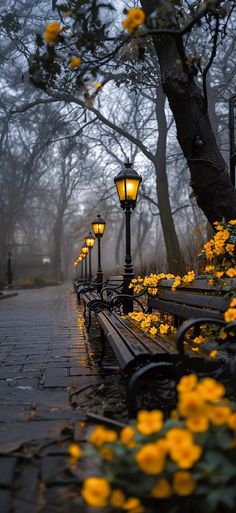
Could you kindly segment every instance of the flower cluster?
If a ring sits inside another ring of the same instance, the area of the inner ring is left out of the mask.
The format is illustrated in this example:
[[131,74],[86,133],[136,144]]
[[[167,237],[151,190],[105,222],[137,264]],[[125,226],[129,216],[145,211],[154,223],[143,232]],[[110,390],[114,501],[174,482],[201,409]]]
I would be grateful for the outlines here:
[[168,273],[167,274],[163,273],[156,274],[152,273],[148,275],[143,278],[140,275],[136,278],[132,279],[131,284],[130,282],[129,288],[133,288],[135,293],[138,294],[146,290],[151,295],[156,296],[158,292],[158,285],[161,280],[165,279],[174,280],[172,284],[172,290],[176,290],[176,288],[180,286],[184,286],[191,283],[195,278],[195,271],[190,271],[182,277],[178,275],[176,277],[174,274]]
[[61,27],[59,22],[57,21],[51,23],[46,25],[44,36],[46,43],[53,45],[54,45],[57,40],[59,35],[61,31]]
[[209,285],[213,285],[215,283],[222,287],[227,286],[226,278],[236,278],[236,220],[232,220],[226,223],[223,219],[222,223],[216,222],[214,224],[216,232],[213,238],[205,244],[202,253],[207,258],[207,264],[204,271],[208,275],[208,281]]
[[168,334],[172,333],[176,331],[173,324],[173,318],[171,315],[163,314],[158,312],[150,314],[147,314],[140,311],[136,312],[130,312],[128,315],[129,317],[139,323],[142,330],[149,333],[154,336],[157,334]]
[[123,21],[123,26],[128,32],[132,32],[139,26],[145,23],[145,15],[144,11],[140,8],[134,8],[130,10],[129,10],[127,14],[127,18]]
[[230,322],[236,321],[236,297],[235,297],[233,298],[232,298],[228,309],[226,310],[224,314],[224,318],[227,323],[232,323]]
[[[178,396],[177,408],[166,421],[161,411],[157,410],[149,411],[143,410],[138,413],[137,420],[122,429],[120,433],[101,426],[97,427],[89,439],[93,449],[89,448],[91,456],[100,455],[102,477],[94,475],[85,479],[82,486],[81,495],[87,504],[98,508],[111,507],[115,510],[137,513],[162,511],[171,512],[194,511],[198,504],[204,512],[219,513],[226,505],[228,513],[236,510],[236,491],[235,487],[236,469],[236,406],[225,398],[225,390],[223,385],[211,378],[205,378],[199,381],[195,374],[182,377],[177,386]],[[191,509],[187,506],[191,497]]]

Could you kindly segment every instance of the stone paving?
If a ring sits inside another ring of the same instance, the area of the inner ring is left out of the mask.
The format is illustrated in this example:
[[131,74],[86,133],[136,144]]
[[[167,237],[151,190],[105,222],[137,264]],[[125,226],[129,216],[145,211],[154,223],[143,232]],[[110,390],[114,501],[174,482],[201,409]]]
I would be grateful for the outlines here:
[[[70,513],[86,511],[77,496],[77,481],[82,479],[83,465],[79,471],[73,472],[68,469],[68,444],[74,437],[83,447],[86,437],[85,416],[87,401],[93,390],[93,386],[103,387],[103,377],[87,338],[82,312],[79,308],[71,286],[62,285],[38,290],[20,290],[18,296],[0,302],[0,483],[0,513],[34,513],[39,511],[43,513]],[[83,407],[77,409],[77,398],[86,393]],[[107,369],[108,380],[113,380],[116,368]]]

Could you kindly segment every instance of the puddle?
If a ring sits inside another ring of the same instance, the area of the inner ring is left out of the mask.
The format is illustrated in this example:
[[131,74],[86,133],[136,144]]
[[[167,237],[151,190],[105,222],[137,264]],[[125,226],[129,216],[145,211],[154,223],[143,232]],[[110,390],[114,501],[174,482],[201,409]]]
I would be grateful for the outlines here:
[[23,390],[33,390],[33,387],[31,386],[19,386],[21,385],[15,387],[15,388]]

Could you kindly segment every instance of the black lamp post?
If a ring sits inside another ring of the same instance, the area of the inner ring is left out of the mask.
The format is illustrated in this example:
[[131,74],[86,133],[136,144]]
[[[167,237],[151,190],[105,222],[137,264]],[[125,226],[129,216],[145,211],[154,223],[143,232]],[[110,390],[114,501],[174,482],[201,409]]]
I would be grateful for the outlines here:
[[[124,167],[114,179],[116,186],[121,206],[125,212],[126,220],[126,249],[124,270],[123,279],[124,277],[123,293],[126,294],[132,295],[132,289],[129,289],[129,284],[134,276],[131,251],[131,234],[130,230],[131,212],[135,208],[140,184],[142,182],[142,178],[138,174],[132,167],[132,163],[128,161],[124,165]],[[123,305],[123,312],[126,314],[133,310],[133,300],[125,299]]]
[[233,186],[235,187],[235,180],[236,158],[236,94],[230,98],[229,103],[229,122],[230,144],[230,175]]
[[92,272],[91,257],[91,253],[92,247],[93,247],[95,243],[95,239],[90,231],[88,236],[85,239],[85,243],[88,248],[89,252],[89,279],[90,283],[92,279]]
[[102,288],[103,278],[103,274],[101,264],[101,239],[103,236],[105,229],[106,223],[104,219],[102,218],[100,214],[98,214],[96,218],[92,223],[92,226],[94,234],[98,241],[98,259],[97,280],[97,291],[100,292]]
[[84,254],[85,268],[85,274],[84,272],[85,281],[87,281],[87,255],[89,250],[88,249],[86,246],[83,246],[81,249],[83,256]]

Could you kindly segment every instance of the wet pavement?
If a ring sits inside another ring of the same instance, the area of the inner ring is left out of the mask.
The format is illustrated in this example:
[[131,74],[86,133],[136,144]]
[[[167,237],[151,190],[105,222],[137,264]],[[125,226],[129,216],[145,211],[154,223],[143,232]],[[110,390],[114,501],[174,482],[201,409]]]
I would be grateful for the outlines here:
[[116,415],[122,419],[126,416],[125,403],[122,393],[121,379],[112,354],[108,356],[102,371],[99,365],[99,333],[95,324],[88,338],[84,323],[82,308],[78,307],[76,298],[70,285],[64,285],[57,287],[50,287],[37,290],[21,290],[18,295],[0,303],[0,495],[0,513],[68,513],[85,511],[78,496],[77,482],[81,480],[85,471],[82,464],[77,472],[68,469],[68,444],[75,438],[82,447],[86,443],[87,433],[91,423],[86,422],[88,412],[116,417],[114,405],[120,403]]

